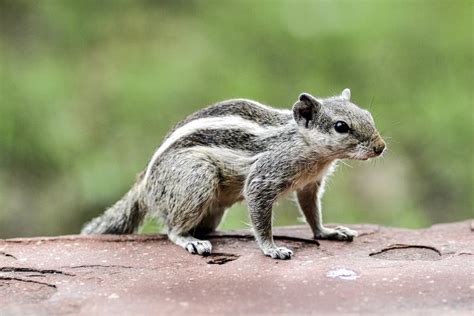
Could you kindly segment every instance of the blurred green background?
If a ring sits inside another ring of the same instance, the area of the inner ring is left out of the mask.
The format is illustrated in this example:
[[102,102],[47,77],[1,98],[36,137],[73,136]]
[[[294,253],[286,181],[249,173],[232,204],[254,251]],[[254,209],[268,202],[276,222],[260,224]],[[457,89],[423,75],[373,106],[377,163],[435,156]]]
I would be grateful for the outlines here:
[[[129,189],[139,171],[143,170],[167,130],[185,116],[213,102],[236,97],[244,97],[283,108],[290,108],[301,91],[321,96],[338,94],[346,87],[352,88],[353,102],[371,110],[390,148],[383,159],[363,163],[347,161],[329,181],[324,200],[324,215],[327,222],[354,223],[364,222],[407,227],[422,227],[438,222],[454,221],[473,217],[473,41],[473,1],[262,1],[50,1],[0,0],[0,237],[67,234],[77,233],[84,222],[99,214]],[[276,209],[275,225],[286,225],[301,222],[294,201],[282,201]],[[249,226],[244,204],[232,208],[221,228],[226,229]],[[144,232],[156,231],[156,225],[148,223]]]

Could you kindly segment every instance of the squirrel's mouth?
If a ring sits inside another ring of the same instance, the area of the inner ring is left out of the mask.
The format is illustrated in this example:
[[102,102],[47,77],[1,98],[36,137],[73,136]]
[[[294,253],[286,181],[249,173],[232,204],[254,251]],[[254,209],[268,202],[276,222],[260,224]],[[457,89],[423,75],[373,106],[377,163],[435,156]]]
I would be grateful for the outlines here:
[[362,158],[361,160],[368,160],[372,158],[376,158],[382,155],[382,152],[379,152],[371,151],[369,152],[368,152],[367,156]]
[[366,150],[368,151],[363,151],[362,155],[359,151],[356,155],[350,158],[357,160],[366,161],[372,158],[375,158],[381,155],[381,153],[375,153],[377,152]]

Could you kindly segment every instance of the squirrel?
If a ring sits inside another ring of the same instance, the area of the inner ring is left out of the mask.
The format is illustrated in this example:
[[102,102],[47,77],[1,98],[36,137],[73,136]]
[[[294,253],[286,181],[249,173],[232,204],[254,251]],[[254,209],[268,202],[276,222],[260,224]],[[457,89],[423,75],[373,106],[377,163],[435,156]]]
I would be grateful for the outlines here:
[[130,191],[101,216],[92,220],[82,230],[81,234],[125,234],[135,232],[147,214],[160,217],[166,226],[169,240],[193,254],[208,255],[213,251],[210,241],[198,239],[215,230],[221,221],[226,210],[235,203],[245,200],[256,240],[264,255],[277,259],[291,259],[293,250],[275,245],[272,234],[272,206],[279,198],[294,191],[299,207],[311,229],[315,239],[327,239],[351,242],[358,232],[345,227],[328,228],[322,225],[321,200],[324,190],[325,180],[334,170],[339,159],[365,160],[381,155],[385,148],[385,144],[377,129],[370,113],[351,102],[351,91],[345,88],[340,95],[324,98],[318,98],[303,92],[290,110],[281,110],[246,99],[233,99],[217,103],[196,112],[177,124],[167,135]]

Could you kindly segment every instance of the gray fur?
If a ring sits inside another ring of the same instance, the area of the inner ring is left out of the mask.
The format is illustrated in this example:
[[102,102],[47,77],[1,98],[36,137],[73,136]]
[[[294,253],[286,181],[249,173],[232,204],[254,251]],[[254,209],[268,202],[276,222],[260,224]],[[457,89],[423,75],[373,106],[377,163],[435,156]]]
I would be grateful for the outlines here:
[[[380,155],[385,145],[377,131],[370,113],[351,103],[349,90],[345,89],[340,96],[320,99],[305,93],[301,95],[291,111],[274,109],[249,100],[230,100],[215,104],[191,115],[179,124],[166,136],[161,148],[157,150],[146,170],[129,193],[119,202],[85,227],[82,233],[131,233],[138,226],[146,213],[161,217],[167,226],[169,239],[189,252],[205,255],[213,250],[209,241],[195,239],[216,229],[228,207],[239,201],[246,200],[256,239],[264,254],[277,259],[290,259],[293,251],[275,245],[272,235],[272,206],[280,197],[295,190],[300,208],[312,230],[315,237],[338,240],[352,240],[357,233],[344,227],[330,229],[323,226],[320,200],[324,190],[324,178],[332,172],[338,159],[368,159]],[[345,121],[350,128],[349,133],[339,133],[333,128],[336,121]]]

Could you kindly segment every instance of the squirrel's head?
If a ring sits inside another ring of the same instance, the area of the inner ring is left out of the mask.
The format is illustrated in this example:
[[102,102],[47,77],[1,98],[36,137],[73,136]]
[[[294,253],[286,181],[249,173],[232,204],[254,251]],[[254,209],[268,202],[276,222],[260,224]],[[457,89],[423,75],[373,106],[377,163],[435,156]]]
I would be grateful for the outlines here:
[[299,100],[293,105],[293,114],[294,118],[306,140],[310,145],[318,148],[321,153],[332,157],[336,159],[351,159],[364,160],[381,155],[385,148],[385,143],[377,130],[373,119],[370,113],[366,110],[360,108],[351,102],[351,93],[349,89],[344,89],[341,95],[324,99],[317,98],[307,93],[303,93],[299,96]]

